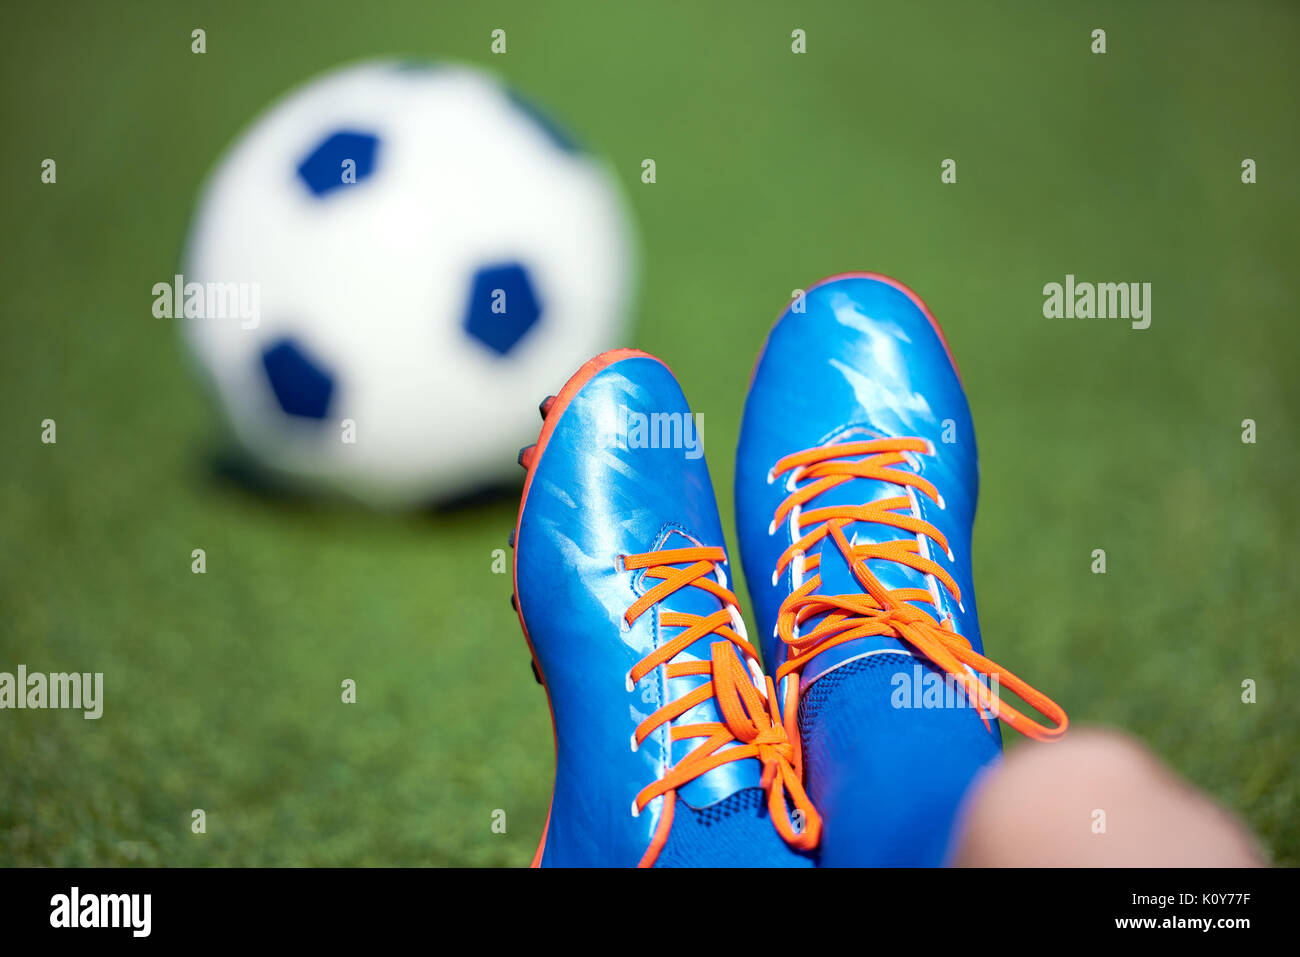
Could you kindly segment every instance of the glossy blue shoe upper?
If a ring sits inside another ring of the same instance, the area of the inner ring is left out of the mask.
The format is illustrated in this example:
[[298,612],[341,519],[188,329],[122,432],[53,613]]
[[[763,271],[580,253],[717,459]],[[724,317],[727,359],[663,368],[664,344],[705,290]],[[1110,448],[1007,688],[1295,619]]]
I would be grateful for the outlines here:
[[[950,616],[955,630],[982,651],[970,566],[970,538],[978,491],[978,460],[972,421],[962,385],[939,332],[918,298],[893,280],[868,274],[852,274],[824,280],[807,291],[800,312],[793,303],[773,327],[757,364],[745,407],[736,467],[735,494],[742,559],[755,611],[755,629],[771,674],[787,660],[788,646],[775,634],[779,607],[803,580],[803,563],[797,559],[775,576],[779,556],[808,530],[793,527],[802,509],[859,504],[907,495],[913,516],[932,524],[946,537],[951,555],[925,535],[916,535],[921,555],[937,562],[959,585],[959,602],[935,578],[893,560],[869,559],[865,566],[888,589],[917,588],[929,591],[936,603],[912,602],[938,621]],[[909,645],[895,636],[860,637],[817,654],[801,671],[800,698],[805,701],[818,682],[852,664],[825,689],[844,684],[839,698],[819,692],[815,717],[824,731],[810,733],[802,720],[808,790],[827,822],[822,845],[823,863],[939,863],[956,805],[971,776],[998,752],[1000,740],[996,719],[986,727],[973,707],[923,715],[890,707],[889,697],[913,663],[932,671]],[[905,437],[927,440],[930,453],[907,453],[909,468],[938,487],[941,504],[909,487],[858,476],[821,494],[778,524],[772,521],[779,506],[800,483],[798,470],[774,477],[772,470],[784,456],[831,443]],[[820,554],[821,595],[861,595],[863,588],[829,535],[813,547]],[[858,545],[908,539],[909,533],[888,525],[855,520],[844,528]],[[917,822],[917,813],[948,817],[935,828]],[[889,662],[888,675],[862,669]],[[820,619],[803,624],[805,633]]]
[[[978,491],[978,460],[972,421],[962,385],[938,331],[913,295],[892,281],[859,273],[825,280],[806,291],[803,313],[788,309],[773,327],[757,364],[744,411],[734,482],[742,558],[755,609],[755,619],[769,672],[786,661],[786,647],[774,634],[778,608],[794,587],[795,562],[774,582],[779,555],[797,539],[788,517],[778,528],[770,527],[778,507],[795,487],[796,476],[788,472],[773,482],[771,470],[783,456],[829,443],[913,436],[929,441],[934,454],[908,454],[914,471],[933,482],[942,495],[942,506],[901,486],[865,479],[849,481],[816,498],[808,507],[857,504],[910,493],[915,515],[939,529],[948,538],[951,558],[922,535],[921,551],[944,567],[960,585],[960,604],[932,579],[907,566],[884,560],[867,562],[871,571],[888,588],[925,588],[938,596],[937,606],[915,603],[935,617],[951,616],[957,631],[982,650],[970,571],[970,538]],[[804,676],[804,685],[846,660],[871,651],[909,650],[903,642],[889,636],[858,639],[822,654]],[[862,590],[829,537],[820,542],[822,594],[857,594]],[[858,543],[893,541],[906,536],[896,527],[855,522],[851,527]]]
[[[697,587],[682,588],[627,625],[624,616],[634,601],[657,583],[623,567],[622,556],[672,548],[725,545],[705,458],[686,447],[644,447],[649,434],[638,431],[637,415],[666,415],[682,426],[691,412],[672,373],[658,359],[636,353],[603,366],[547,414],[547,425],[523,503],[515,544],[518,605],[550,696],[557,741],[557,769],[552,807],[540,863],[545,866],[633,866],[642,860],[654,836],[666,798],[658,797],[634,814],[634,799],[703,740],[670,741],[670,727],[722,720],[711,696],[634,746],[633,730],[655,711],[709,679],[705,675],[667,679],[662,665],[630,687],[629,672],[638,662],[684,630],[659,624],[661,609],[706,616],[723,607],[719,599]],[[672,826],[660,863],[729,863],[709,856],[736,848],[703,840],[699,829],[724,819],[749,856],[732,864],[807,864],[807,859],[787,847],[750,793],[760,786],[761,762],[751,758],[726,763],[678,788]],[[705,635],[676,656],[672,661],[708,660],[715,635]],[[726,564],[718,564],[715,579],[728,588]]]

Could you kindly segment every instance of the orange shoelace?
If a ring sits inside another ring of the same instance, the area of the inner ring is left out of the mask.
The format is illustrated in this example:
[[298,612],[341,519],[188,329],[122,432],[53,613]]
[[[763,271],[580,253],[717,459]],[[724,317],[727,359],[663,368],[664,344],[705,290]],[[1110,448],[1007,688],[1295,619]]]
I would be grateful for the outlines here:
[[[767,793],[770,816],[779,834],[789,845],[805,851],[818,845],[822,822],[802,786],[800,756],[780,720],[772,678],[766,678],[766,695],[760,692],[736,648],[757,668],[759,653],[732,625],[739,624],[738,603],[733,593],[711,577],[716,563],[726,562],[721,547],[691,547],[624,556],[625,569],[645,569],[645,578],[660,580],[629,607],[624,617],[629,626],[652,607],[685,587],[699,587],[720,600],[724,607],[706,617],[661,609],[659,624],[685,630],[638,662],[627,675],[631,687],[660,665],[666,665],[666,679],[697,675],[710,678],[684,696],[659,708],[638,726],[633,737],[637,746],[658,728],[713,697],[723,721],[671,727],[671,741],[707,738],[659,779],[642,790],[633,803],[637,813],[660,794],[670,796],[659,828],[665,838],[671,823],[671,800],[676,789],[722,764],[756,757],[763,767],[761,784]],[[680,652],[707,634],[723,639],[712,643],[710,661],[671,662]],[[803,822],[796,830],[789,803]],[[687,568],[673,567],[691,561]],[[720,750],[735,741],[737,746]]]
[[[890,636],[905,642],[956,681],[983,715],[994,714],[1028,737],[1052,741],[1065,733],[1069,717],[1053,700],[978,652],[954,628],[950,616],[941,622],[909,602],[936,604],[935,595],[925,588],[886,589],[867,567],[867,560],[890,560],[933,577],[959,603],[960,587],[945,569],[921,552],[919,536],[925,536],[951,556],[946,539],[936,526],[913,515],[909,495],[881,499],[861,506],[840,505],[802,510],[803,506],[830,489],[858,477],[913,488],[943,508],[943,499],[933,484],[915,472],[894,468],[909,465],[906,453],[930,454],[930,444],[920,438],[892,438],[831,444],[786,456],[772,469],[771,480],[793,470],[792,491],[775,512],[773,530],[797,508],[797,537],[778,559],[776,576],[797,559],[801,559],[803,572],[814,572],[787,597],[778,612],[777,632],[788,647],[788,661],[777,670],[776,682],[795,674],[786,691],[785,723],[791,740],[797,742],[798,675],[812,658],[831,647],[864,636]],[[819,554],[806,554],[827,536],[833,540],[865,594],[833,596],[815,594],[821,583]],[[874,544],[856,544],[846,537],[844,527],[858,521],[892,526],[919,537]],[[994,677],[1054,724],[1050,728],[1020,713],[974,676],[971,669]],[[826,615],[809,633],[794,635],[796,627],[822,613]]]

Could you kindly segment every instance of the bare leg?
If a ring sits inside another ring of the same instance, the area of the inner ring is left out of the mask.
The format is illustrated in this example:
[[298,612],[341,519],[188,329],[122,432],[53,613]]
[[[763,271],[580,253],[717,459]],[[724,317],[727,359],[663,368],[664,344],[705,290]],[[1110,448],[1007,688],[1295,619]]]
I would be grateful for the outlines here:
[[1265,864],[1249,833],[1232,815],[1172,773],[1136,740],[1113,731],[1084,730],[1051,745],[1025,745],[976,783],[954,863],[958,866],[992,867],[1005,866],[1171,866],[1249,867]]

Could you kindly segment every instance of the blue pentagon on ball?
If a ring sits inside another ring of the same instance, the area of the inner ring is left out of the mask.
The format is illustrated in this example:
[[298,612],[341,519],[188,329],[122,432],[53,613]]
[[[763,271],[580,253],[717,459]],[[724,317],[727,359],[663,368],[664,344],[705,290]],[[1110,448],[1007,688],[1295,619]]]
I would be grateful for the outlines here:
[[542,311],[527,270],[517,261],[482,267],[475,273],[463,323],[465,333],[500,356],[508,354],[539,320]]
[[328,411],[334,387],[333,378],[307,355],[299,345],[289,339],[281,339],[263,352],[262,362],[275,397],[285,413],[303,418],[324,419]]
[[369,133],[343,130],[334,132],[310,152],[297,168],[298,175],[312,193],[319,198],[335,190],[354,184],[344,180],[344,164],[348,159],[355,163],[355,183],[362,182],[373,173],[379,137]]

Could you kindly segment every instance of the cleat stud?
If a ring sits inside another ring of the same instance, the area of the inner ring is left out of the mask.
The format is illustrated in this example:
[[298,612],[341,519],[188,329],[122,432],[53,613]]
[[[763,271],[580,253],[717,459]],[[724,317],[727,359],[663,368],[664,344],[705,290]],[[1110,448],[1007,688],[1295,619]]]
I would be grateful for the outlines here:
[[522,467],[526,469],[531,467],[536,451],[536,444],[521,448],[517,460],[518,464]]
[[546,397],[539,405],[539,412],[543,420],[545,420],[555,400],[556,396],[552,395]]
[[513,610],[518,614],[518,608],[517,599],[516,595],[512,592],[510,596],[510,603]]
[[544,686],[544,682],[537,664],[536,660],[530,658],[530,664],[535,678],[538,684]]
[[516,539],[515,536],[515,530],[512,529],[508,536],[508,543],[509,547],[514,548]]

